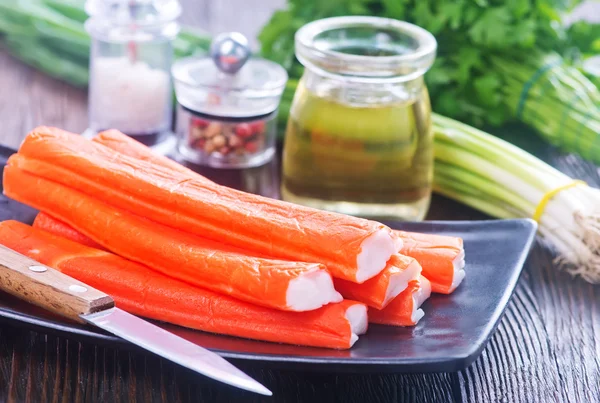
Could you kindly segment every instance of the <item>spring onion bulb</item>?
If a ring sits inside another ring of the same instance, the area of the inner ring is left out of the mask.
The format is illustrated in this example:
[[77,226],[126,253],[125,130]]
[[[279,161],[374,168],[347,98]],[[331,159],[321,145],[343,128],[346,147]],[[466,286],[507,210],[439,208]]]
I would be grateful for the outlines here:
[[[498,218],[533,217],[537,207],[547,193],[562,186],[572,183],[573,179],[516,146],[489,134],[453,120],[434,114],[435,160],[434,190],[440,193]],[[555,247],[559,255],[558,260],[564,269],[592,283],[600,283],[600,190],[584,185],[579,185],[562,190],[549,200],[539,220],[539,233]]]

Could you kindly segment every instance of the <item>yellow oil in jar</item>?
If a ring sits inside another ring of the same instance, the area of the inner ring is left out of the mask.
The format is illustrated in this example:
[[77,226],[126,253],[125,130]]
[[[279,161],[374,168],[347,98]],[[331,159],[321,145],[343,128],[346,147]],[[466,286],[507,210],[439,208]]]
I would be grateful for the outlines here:
[[287,126],[283,158],[282,196],[285,200],[322,209],[371,218],[383,219],[422,220],[429,206],[433,173],[433,141],[430,118],[431,114],[429,99],[425,87],[418,98],[405,102],[354,106],[326,97],[317,96],[305,88],[301,83],[297,90]]

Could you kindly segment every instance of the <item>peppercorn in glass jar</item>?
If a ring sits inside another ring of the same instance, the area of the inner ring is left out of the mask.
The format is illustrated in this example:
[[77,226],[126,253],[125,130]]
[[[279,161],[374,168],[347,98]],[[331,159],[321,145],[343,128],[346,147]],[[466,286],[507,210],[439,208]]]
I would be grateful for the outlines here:
[[211,57],[189,58],[181,60],[175,63],[172,70],[178,103],[177,127],[178,141],[178,151],[185,160],[217,168],[242,168],[262,165],[271,160],[275,153],[276,111],[288,76],[283,68],[277,64],[260,58],[251,58],[245,38],[236,32],[219,36],[215,39],[211,47]]
[[336,17],[308,23],[297,32],[295,40],[297,58],[306,67],[294,97],[286,132],[283,159],[282,197],[286,200],[318,208],[371,218],[413,220],[423,220],[429,205],[433,174],[433,141],[430,104],[423,76],[435,59],[436,41],[431,34],[415,25],[391,19],[372,17]]

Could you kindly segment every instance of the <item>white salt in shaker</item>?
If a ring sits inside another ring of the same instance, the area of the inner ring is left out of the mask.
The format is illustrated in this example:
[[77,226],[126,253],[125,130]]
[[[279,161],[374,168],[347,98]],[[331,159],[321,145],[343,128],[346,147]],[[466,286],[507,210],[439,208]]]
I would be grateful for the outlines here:
[[170,132],[172,120],[172,90],[170,76],[170,71],[173,55],[172,41],[180,30],[176,21],[182,10],[177,0],[87,0],[86,11],[90,16],[85,25],[92,38],[90,64],[89,109],[89,126],[88,133],[95,133],[102,130],[114,128],[132,136],[160,138],[165,134]]

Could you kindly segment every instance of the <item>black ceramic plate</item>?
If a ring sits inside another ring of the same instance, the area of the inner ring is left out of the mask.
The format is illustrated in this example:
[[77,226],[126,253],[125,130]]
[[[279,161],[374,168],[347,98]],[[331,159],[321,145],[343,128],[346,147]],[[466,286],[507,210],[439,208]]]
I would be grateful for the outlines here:
[[[496,327],[513,292],[536,231],[536,224],[530,220],[495,220],[491,221],[462,221],[410,223],[389,222],[390,227],[406,230],[459,236],[464,239],[467,275],[464,281],[452,295],[433,295],[423,306],[425,316],[414,329],[371,325],[366,335],[362,336],[352,349],[344,351],[284,345],[210,334],[169,325],[160,325],[185,338],[215,351],[228,358],[261,361],[260,366],[297,367],[313,370],[325,370],[417,372],[431,372],[454,371],[467,367],[480,353]],[[0,320],[47,332],[58,332],[73,338],[130,347],[125,341],[91,327],[70,323],[4,294],[0,294]],[[28,223],[32,220],[34,212],[17,203],[0,198],[0,219],[14,218]]]

